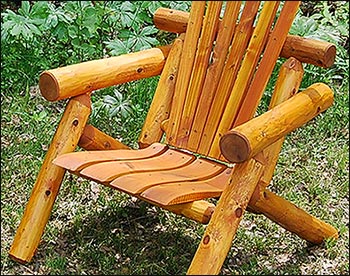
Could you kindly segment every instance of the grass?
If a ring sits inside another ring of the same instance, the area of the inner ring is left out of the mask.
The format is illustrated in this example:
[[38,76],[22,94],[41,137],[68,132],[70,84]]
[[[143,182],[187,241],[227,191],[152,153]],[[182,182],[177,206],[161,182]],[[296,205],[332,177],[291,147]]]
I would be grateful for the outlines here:
[[[41,163],[63,108],[63,104],[48,103],[41,98],[36,87],[23,92],[19,97],[4,95],[2,99],[2,114],[1,119],[2,135],[1,200],[2,204],[1,267],[2,274],[58,274],[185,274],[204,230],[204,226],[174,215],[145,203],[139,202],[128,196],[71,175],[66,176],[49,222],[37,252],[31,264],[21,265],[10,260],[7,254]],[[341,232],[338,242],[328,241],[319,246],[314,246],[300,239],[262,216],[247,213],[239,229],[231,250],[222,269],[222,274],[348,274],[349,270],[348,264],[349,238],[348,140],[348,117],[346,105],[348,101],[348,91],[336,88],[336,102],[334,106],[304,127],[293,132],[286,140],[279,161],[271,189],[312,214],[336,227]],[[104,127],[111,126],[109,121]],[[140,108],[141,113],[147,108]],[[334,129],[329,130],[330,123]],[[341,112],[337,116],[333,112]]]
[[[16,275],[35,274],[39,275],[130,274],[185,274],[206,226],[204,226],[89,181],[70,175],[66,176],[41,242],[32,262],[24,266],[9,259],[8,252],[44,156],[63,110],[65,102],[49,103],[40,96],[37,86],[27,85],[18,93],[10,89],[2,92],[1,107],[1,275]],[[327,81],[335,91],[335,103],[331,108],[288,136],[284,144],[270,189],[317,217],[331,224],[339,230],[340,236],[337,241],[329,240],[318,246],[307,243],[261,215],[246,213],[221,271],[225,275],[287,274],[300,275],[349,275],[349,103],[348,68],[343,68],[344,79],[332,80],[327,70],[308,66],[302,86],[304,88],[317,81]],[[120,86],[116,89],[122,93],[128,91],[127,100],[132,107],[132,113],[123,119],[102,114],[92,117],[91,122],[115,137],[123,137],[125,143],[134,146],[157,81],[157,77]],[[94,102],[97,107],[109,91],[105,90],[94,96]]]

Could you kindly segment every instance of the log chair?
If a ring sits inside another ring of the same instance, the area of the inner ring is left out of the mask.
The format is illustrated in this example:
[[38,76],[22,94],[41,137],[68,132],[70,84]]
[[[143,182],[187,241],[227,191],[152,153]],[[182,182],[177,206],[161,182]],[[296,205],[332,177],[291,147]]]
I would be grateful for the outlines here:
[[[66,170],[141,199],[175,213],[208,225],[188,270],[188,274],[218,274],[230,248],[240,222],[246,210],[264,215],[283,227],[310,242],[318,244],[329,238],[338,238],[337,230],[330,225],[316,218],[268,190],[285,136],[331,106],[333,102],[333,92],[326,84],[317,83],[298,93],[303,75],[302,62],[328,68],[333,64],[335,57],[335,46],[330,43],[289,35],[288,32],[300,3],[286,0],[278,18],[279,2],[246,1],[242,10],[240,1],[227,2],[222,18],[222,1],[193,1],[190,13],[162,8],[158,9],[154,16],[154,23],[159,29],[180,34],[172,44],[129,54],[76,64],[43,72],[38,83],[43,97],[51,102],[70,98],[47,153],[8,255],[18,262],[25,263],[32,259],[48,220]],[[160,74],[159,83],[139,137],[139,149],[132,149],[87,123],[91,109],[90,94],[98,89]],[[278,57],[287,58],[280,70],[268,111],[259,116],[254,116]],[[216,206],[205,199],[219,198]],[[87,151],[74,152],[77,145]],[[165,136],[165,144],[160,142]]]

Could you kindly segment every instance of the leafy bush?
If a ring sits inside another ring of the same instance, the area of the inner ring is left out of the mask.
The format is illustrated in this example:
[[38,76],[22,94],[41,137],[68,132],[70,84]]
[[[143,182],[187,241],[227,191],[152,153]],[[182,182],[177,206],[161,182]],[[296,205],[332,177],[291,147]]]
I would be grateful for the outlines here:
[[101,58],[107,55],[117,55],[148,48],[158,45],[159,41],[155,36],[158,31],[152,24],[153,13],[160,6],[182,9],[188,9],[189,1],[182,2],[154,1],[67,1],[63,2],[37,1],[31,4],[27,1],[22,1],[17,13],[8,9],[1,14],[2,21],[1,28],[1,48],[3,75],[2,82],[4,90],[19,91],[26,86],[36,84],[38,80],[38,74],[45,69],[53,68],[92,59]]

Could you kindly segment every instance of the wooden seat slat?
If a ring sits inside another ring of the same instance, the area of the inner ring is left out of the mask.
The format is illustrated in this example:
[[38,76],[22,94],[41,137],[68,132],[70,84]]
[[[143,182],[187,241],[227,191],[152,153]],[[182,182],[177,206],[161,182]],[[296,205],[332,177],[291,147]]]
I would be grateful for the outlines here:
[[143,149],[137,150],[124,149],[118,150],[109,150],[91,151],[75,152],[61,155],[56,158],[53,162],[55,165],[63,167],[68,170],[74,172],[79,171],[89,166],[100,162],[124,160],[135,160],[153,157],[161,154],[167,150],[169,146],[159,143],[155,143],[151,146]]
[[91,165],[87,167],[80,171],[80,175],[99,182],[104,183],[109,182],[122,175],[130,173],[150,171],[163,170],[167,170],[177,168],[185,165],[190,163],[190,162],[194,161],[195,157],[189,154],[184,153],[176,150],[169,149],[161,155],[145,159],[137,160],[116,161],[104,162],[96,164]]
[[191,181],[211,178],[216,175],[225,170],[226,166],[213,162],[208,161],[204,159],[199,158],[193,162],[183,167],[165,171],[158,171],[135,173],[121,176],[112,181],[109,186],[128,193],[134,195],[140,194],[147,189],[154,186],[167,183],[171,183],[185,181]]
[[222,172],[218,175],[206,180],[191,181],[185,181],[177,183],[169,183],[155,186],[148,189],[141,194],[141,198],[145,198],[146,200],[154,202],[157,204],[167,206],[165,205],[170,205],[191,202],[197,200],[214,197],[219,197],[226,185],[232,172],[232,168],[228,168]]

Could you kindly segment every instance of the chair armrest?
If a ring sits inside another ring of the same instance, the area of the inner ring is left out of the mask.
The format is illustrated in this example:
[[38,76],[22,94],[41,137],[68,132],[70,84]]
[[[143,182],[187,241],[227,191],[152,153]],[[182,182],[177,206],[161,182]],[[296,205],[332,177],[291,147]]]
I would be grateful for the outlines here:
[[223,155],[226,159],[233,163],[240,163],[246,161],[260,152],[265,148],[295,129],[301,126],[332,105],[334,100],[333,91],[326,85],[322,83],[317,83],[310,86],[305,90],[295,95],[291,98],[282,103],[263,114],[247,122],[232,129],[223,136],[220,141],[220,148]]
[[172,45],[149,49],[134,53],[85,62],[45,71],[40,75],[39,82],[39,88],[44,98],[50,101],[55,101],[87,93],[95,90],[114,85],[140,79],[158,75],[161,73],[166,59]]

